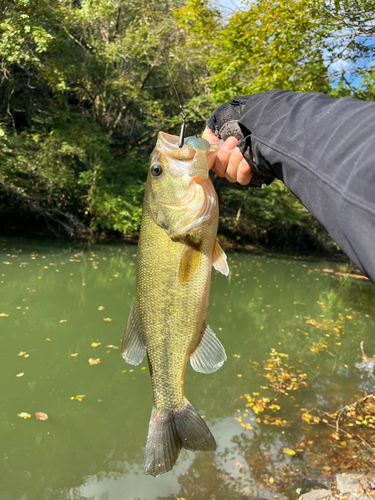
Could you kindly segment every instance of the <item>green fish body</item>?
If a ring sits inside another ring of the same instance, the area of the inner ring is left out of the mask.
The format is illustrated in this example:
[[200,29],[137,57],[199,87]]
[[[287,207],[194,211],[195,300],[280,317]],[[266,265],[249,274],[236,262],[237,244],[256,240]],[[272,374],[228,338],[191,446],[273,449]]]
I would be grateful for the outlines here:
[[151,158],[144,199],[143,211],[137,257],[137,282],[136,297],[129,315],[122,344],[122,355],[126,362],[137,365],[147,356],[153,391],[153,408],[149,426],[144,465],[146,474],[157,476],[172,469],[181,449],[215,451],[216,443],[206,424],[184,395],[184,377],[186,365],[189,359],[194,369],[204,373],[212,373],[222,366],[226,358],[224,348],[205,321],[209,303],[209,293],[212,265],[226,276],[229,272],[225,254],[216,240],[218,221],[218,205],[216,193],[208,176],[189,175],[197,151],[189,145],[189,137],[182,149],[178,149],[178,138],[161,132]]

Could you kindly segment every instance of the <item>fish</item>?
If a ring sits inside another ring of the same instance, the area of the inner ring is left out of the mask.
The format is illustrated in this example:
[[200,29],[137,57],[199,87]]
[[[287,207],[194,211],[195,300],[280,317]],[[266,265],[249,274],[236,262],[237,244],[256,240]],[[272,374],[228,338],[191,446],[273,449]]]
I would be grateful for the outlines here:
[[135,299],[129,313],[121,346],[122,358],[129,364],[136,366],[140,364],[146,354],[151,379],[153,395],[153,406],[148,431],[144,460],[144,472],[155,477],[172,470],[182,448],[195,451],[216,451],[216,442],[205,422],[184,394],[184,376],[188,360],[196,372],[213,373],[221,367],[227,358],[224,348],[206,321],[209,304],[209,296],[212,266],[226,276],[230,273],[227,258],[216,238],[219,212],[217,195],[209,176],[207,162],[208,155],[216,154],[216,149],[203,139],[194,137],[187,137],[182,148],[178,147],[178,137],[159,131],[156,146],[151,155],[146,183],[137,255],[137,278]]

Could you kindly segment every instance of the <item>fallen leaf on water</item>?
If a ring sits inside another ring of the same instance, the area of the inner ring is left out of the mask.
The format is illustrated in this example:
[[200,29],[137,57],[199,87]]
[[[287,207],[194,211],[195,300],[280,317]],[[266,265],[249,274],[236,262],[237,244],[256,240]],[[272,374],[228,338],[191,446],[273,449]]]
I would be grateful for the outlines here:
[[142,371],[146,370],[146,367],[142,367],[141,370]]
[[233,353],[233,357],[238,358],[240,358],[240,355],[234,354]]
[[58,322],[61,323],[65,323],[68,321],[66,319],[62,319]]
[[113,320],[110,318],[103,318],[103,321],[110,322]]
[[97,347],[101,345],[101,343],[99,342],[93,342],[92,344],[91,342],[91,347]]
[[21,351],[16,355],[19,356],[24,356],[26,353],[27,352]]
[[9,317],[9,314],[4,313],[0,313],[0,317]]
[[22,357],[27,358],[29,357],[29,354],[25,353],[27,354],[23,354],[25,355]]
[[90,357],[88,361],[90,365],[96,365],[100,363],[100,358],[95,359],[91,358]]
[[19,373],[15,376],[18,377],[22,377],[24,374],[24,372],[20,372],[22,373]]
[[48,420],[48,415],[42,412],[36,412],[35,414],[35,418],[38,420],[44,420],[42,421]]
[[105,309],[105,307],[101,306],[99,306],[98,309],[98,311],[101,311]]
[[75,400],[82,401],[85,396],[86,395],[77,395],[69,398],[72,400]]
[[292,456],[296,454],[297,453],[293,450],[289,448],[283,448],[283,453],[287,455]]
[[78,356],[78,353],[71,353],[70,355],[71,357],[75,357]]
[[31,415],[25,412],[20,412],[22,413],[17,414],[17,416],[23,418],[23,419],[27,419],[31,417]]
[[119,347],[114,345],[107,345],[106,348],[119,349]]

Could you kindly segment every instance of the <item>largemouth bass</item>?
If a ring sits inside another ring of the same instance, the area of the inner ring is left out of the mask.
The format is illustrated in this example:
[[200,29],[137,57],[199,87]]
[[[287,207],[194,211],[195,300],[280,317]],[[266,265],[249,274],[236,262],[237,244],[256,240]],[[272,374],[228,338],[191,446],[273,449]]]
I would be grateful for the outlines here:
[[217,196],[208,174],[206,154],[217,154],[207,141],[192,137],[185,139],[184,148],[178,148],[178,137],[160,132],[155,149],[151,155],[143,206],[143,211],[137,257],[137,278],[136,297],[129,314],[121,348],[123,358],[128,364],[139,365],[146,353],[152,383],[153,395],[153,406],[149,427],[144,462],[145,473],[157,476],[172,469],[181,449],[215,451],[216,443],[205,422],[184,395],[184,375],[188,359],[197,372],[211,373],[220,368],[226,359],[225,350],[205,321],[208,310],[211,270],[213,266],[225,275],[229,273],[226,256],[216,239],[218,223],[218,203]]

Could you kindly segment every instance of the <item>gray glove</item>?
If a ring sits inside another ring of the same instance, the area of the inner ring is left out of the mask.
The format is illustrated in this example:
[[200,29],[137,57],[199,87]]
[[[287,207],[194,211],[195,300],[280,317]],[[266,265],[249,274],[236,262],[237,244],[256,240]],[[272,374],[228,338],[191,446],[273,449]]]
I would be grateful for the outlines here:
[[239,141],[237,145],[245,159],[251,167],[253,174],[249,186],[256,187],[260,187],[264,183],[268,185],[275,179],[267,172],[261,171],[254,161],[251,149],[251,134],[245,137],[241,128],[238,122],[244,113],[244,109],[250,96],[244,96],[235,98],[228,102],[220,106],[213,111],[206,123],[207,127],[219,138],[225,140],[230,136],[236,137]]

